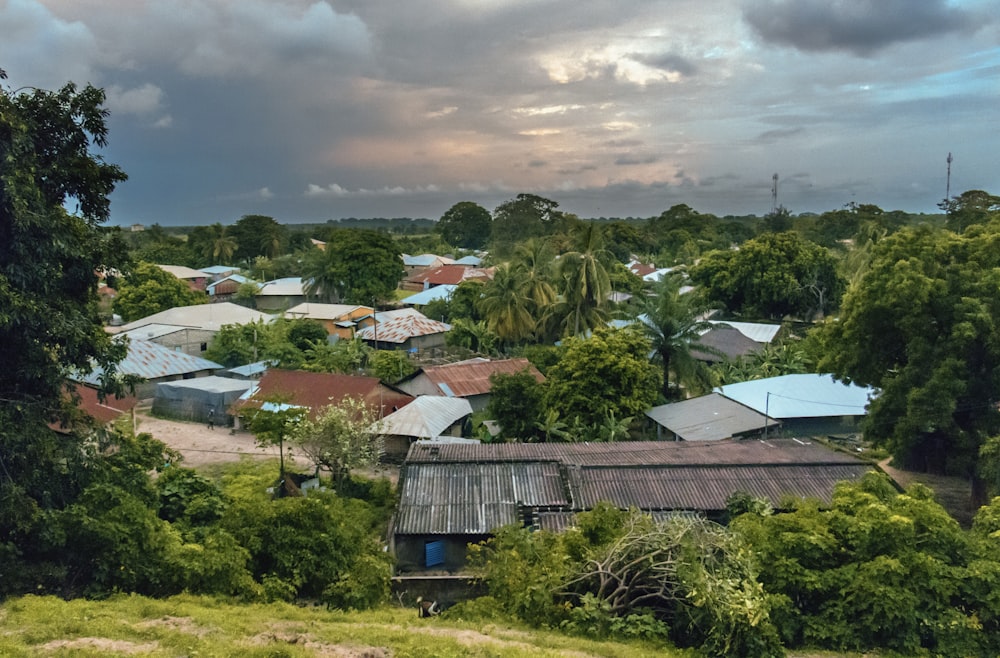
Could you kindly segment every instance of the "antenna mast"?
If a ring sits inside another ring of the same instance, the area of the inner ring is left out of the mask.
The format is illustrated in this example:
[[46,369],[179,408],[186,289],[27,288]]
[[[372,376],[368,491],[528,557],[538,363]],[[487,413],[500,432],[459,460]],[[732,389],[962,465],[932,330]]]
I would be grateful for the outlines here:
[[777,192],[778,194],[778,183],[779,177],[778,173],[774,173],[772,179],[772,188],[771,192],[772,200],[772,213],[776,213],[778,209]]
[[947,164],[947,171],[946,194],[945,200],[947,203],[950,199],[950,186],[951,164],[953,160],[952,154],[953,153],[949,152],[946,160]]

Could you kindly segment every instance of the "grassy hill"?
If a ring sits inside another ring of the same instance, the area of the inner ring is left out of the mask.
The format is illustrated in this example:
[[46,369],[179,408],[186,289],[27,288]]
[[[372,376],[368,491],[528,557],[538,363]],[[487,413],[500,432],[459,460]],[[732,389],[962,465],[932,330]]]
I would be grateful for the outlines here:
[[0,607],[0,655],[7,657],[36,656],[171,656],[274,658],[326,657],[349,658],[482,656],[513,657],[573,656],[580,658],[591,656],[632,658],[697,655],[650,644],[601,642],[501,624],[472,623],[446,616],[419,620],[416,610],[390,607],[363,613],[350,613],[282,604],[237,605],[205,597],[179,596],[161,600],[123,594],[104,601],[72,600],[30,596],[6,601]]

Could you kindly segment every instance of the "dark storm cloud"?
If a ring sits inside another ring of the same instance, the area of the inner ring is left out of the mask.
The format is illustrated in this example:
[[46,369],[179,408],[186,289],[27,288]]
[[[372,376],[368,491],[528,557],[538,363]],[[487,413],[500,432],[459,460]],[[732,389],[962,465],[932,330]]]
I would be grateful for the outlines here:
[[860,56],[868,56],[893,44],[930,38],[954,32],[975,29],[974,16],[945,0],[749,0],[743,4],[743,19],[766,41],[810,52],[845,51]]

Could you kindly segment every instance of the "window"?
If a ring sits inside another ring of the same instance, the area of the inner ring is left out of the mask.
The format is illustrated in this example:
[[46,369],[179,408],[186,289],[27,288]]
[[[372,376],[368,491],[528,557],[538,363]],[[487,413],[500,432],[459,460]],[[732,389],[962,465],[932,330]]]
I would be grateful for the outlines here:
[[425,567],[431,567],[444,564],[444,541],[440,540],[430,541],[425,543]]
[[201,352],[203,352],[207,351],[208,344],[203,342],[203,343],[200,344],[200,348]]

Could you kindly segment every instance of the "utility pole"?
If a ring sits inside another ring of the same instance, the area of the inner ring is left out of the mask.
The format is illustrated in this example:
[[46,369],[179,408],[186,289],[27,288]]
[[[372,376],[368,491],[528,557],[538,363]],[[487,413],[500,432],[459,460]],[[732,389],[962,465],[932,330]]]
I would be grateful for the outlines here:
[[778,173],[774,173],[772,177],[772,189],[771,193],[772,199],[772,206],[771,213],[777,213],[778,207],[777,195],[778,193],[778,183],[779,177]]

